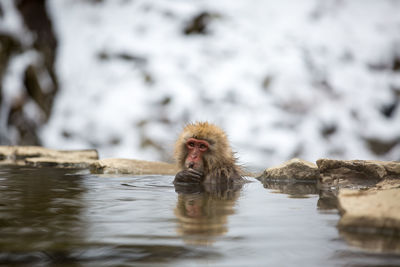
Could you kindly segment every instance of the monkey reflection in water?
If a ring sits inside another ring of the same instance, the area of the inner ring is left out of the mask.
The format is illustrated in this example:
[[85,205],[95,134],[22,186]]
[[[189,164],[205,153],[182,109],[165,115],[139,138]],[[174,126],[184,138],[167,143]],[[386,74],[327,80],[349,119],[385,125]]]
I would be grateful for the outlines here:
[[238,197],[240,189],[245,180],[241,176],[242,172],[240,167],[236,163],[237,160],[231,148],[226,135],[224,131],[215,125],[205,122],[198,122],[200,123],[190,124],[185,127],[175,143],[175,159],[180,171],[176,175],[174,180],[175,190],[179,194],[177,206],[175,213],[179,221],[178,231],[184,236],[186,241],[190,243],[197,243],[206,245],[213,242],[214,237],[224,234],[227,230],[227,216],[233,213],[233,209],[235,201]]
[[214,184],[202,184],[189,188],[185,186],[175,185],[175,189],[178,194],[178,199],[175,214],[178,219],[177,233],[181,235],[186,243],[196,245],[210,245],[215,242],[216,238],[225,234],[228,230],[227,226],[228,216],[234,214],[234,206],[240,194],[240,188],[243,186],[239,184],[227,186]]

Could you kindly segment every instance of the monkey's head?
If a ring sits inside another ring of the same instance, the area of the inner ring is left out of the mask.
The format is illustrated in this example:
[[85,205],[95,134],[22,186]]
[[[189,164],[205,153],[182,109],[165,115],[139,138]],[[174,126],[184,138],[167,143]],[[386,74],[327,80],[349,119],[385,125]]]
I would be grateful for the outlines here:
[[205,174],[209,172],[211,168],[220,168],[226,165],[233,164],[235,160],[225,132],[215,125],[207,122],[200,122],[187,125],[179,136],[175,145],[175,158],[180,168],[185,169],[192,168]]

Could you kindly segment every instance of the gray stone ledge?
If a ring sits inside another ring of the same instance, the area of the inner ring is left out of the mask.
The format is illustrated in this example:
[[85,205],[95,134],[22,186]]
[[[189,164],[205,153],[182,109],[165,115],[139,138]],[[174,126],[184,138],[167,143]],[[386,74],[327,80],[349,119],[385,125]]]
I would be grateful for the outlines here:
[[295,158],[288,161],[278,166],[270,168],[267,168],[261,176],[256,178],[261,181],[272,180],[287,180],[308,181],[314,181],[316,182],[319,177],[319,171],[317,166],[313,163],[303,160]]
[[26,166],[27,165],[37,167],[46,167],[67,168],[71,168],[88,169],[95,161],[96,160],[86,159],[79,159],[59,158],[43,157],[40,157],[36,158],[26,158],[24,161]]
[[318,159],[317,164],[320,174],[320,186],[344,188],[367,188],[372,187],[385,180],[394,180],[399,179],[400,183],[400,162],[390,161],[391,162],[364,160],[344,160]]
[[162,162],[156,162],[139,160],[129,159],[104,159],[93,162],[90,167],[91,172],[97,174],[121,174],[144,175],[149,175],[153,174],[164,175],[174,175],[177,173],[177,169],[175,165]]
[[57,150],[34,146],[0,146],[0,164],[25,165],[35,166],[39,167],[50,166],[66,168],[88,168],[96,160],[98,160],[98,152],[95,150]]
[[341,189],[338,198],[339,210],[341,214],[341,218],[338,224],[338,228],[352,232],[365,233],[373,233],[400,236],[400,191],[399,187],[394,189],[380,190],[373,189],[371,190],[361,191],[346,189]]
[[15,160],[29,158],[40,157],[55,158],[78,159],[85,159],[98,160],[98,152],[92,149],[88,150],[57,150],[36,146],[0,146],[0,157],[3,159]]

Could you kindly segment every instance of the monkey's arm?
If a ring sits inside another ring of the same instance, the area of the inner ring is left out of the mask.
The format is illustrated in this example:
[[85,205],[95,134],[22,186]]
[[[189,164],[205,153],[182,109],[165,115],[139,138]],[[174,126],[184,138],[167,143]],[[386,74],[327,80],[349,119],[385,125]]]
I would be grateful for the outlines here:
[[193,183],[198,184],[202,182],[203,180],[203,173],[193,169],[189,168],[190,169],[185,169],[177,173],[174,180],[174,184],[185,183]]

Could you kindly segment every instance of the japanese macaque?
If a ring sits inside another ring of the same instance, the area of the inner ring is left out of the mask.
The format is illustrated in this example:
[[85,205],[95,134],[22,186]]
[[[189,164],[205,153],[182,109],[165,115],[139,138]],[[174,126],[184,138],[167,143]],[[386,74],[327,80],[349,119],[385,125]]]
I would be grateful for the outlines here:
[[241,170],[237,164],[236,159],[229,144],[227,137],[224,131],[215,125],[205,122],[197,122],[199,123],[190,124],[185,127],[175,143],[175,159],[180,170],[175,176],[174,184],[183,184],[187,183],[198,184],[202,183],[207,184],[230,184],[234,182],[242,181]]

